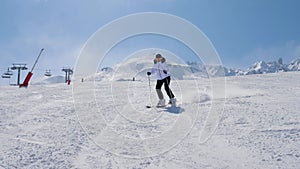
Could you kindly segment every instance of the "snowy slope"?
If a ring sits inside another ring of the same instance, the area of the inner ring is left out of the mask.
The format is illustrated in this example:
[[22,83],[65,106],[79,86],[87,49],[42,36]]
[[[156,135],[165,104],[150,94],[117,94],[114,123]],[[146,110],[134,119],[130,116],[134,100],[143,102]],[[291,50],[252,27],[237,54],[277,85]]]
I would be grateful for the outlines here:
[[[208,141],[203,144],[199,142],[200,132],[204,125],[212,104],[210,79],[202,79],[198,80],[199,92],[194,91],[195,81],[191,80],[172,81],[172,87],[182,109],[180,113],[169,110],[144,109],[144,105],[149,103],[147,90],[148,84],[147,79],[134,82],[127,81],[103,82],[90,83],[95,87],[75,94],[83,99],[81,103],[73,103],[72,88],[64,84],[33,85],[24,90],[11,86],[0,86],[0,101],[0,140],[2,145],[0,149],[0,167],[5,168],[114,168],[185,169],[220,168],[244,168],[248,169],[257,168],[272,169],[281,168],[298,169],[300,157],[300,107],[299,103],[300,87],[300,72],[289,72],[287,73],[265,74],[249,76],[239,76],[227,77],[227,97],[222,119],[217,130]],[[118,144],[113,148],[119,140],[110,140],[109,136],[120,135],[137,141],[149,138],[156,138],[165,134],[170,130],[174,133],[167,139],[171,142],[178,141],[176,145],[165,151],[163,146],[161,152],[154,147],[167,144],[169,142],[157,142],[153,147],[143,147],[137,144],[128,145],[124,144]],[[189,123],[195,121],[190,131],[183,139],[176,139]],[[139,153],[148,153],[157,152],[153,157],[135,158],[129,158]],[[127,150],[126,146],[132,146],[131,150],[121,155],[114,153],[120,150]],[[123,106],[125,101],[130,101],[132,106],[139,111],[133,111],[129,107]],[[180,118],[185,118],[176,129],[172,130]],[[101,115],[105,118],[108,125],[102,126]],[[199,110],[199,116],[190,116],[194,110]],[[152,103],[157,101],[154,91],[152,90]],[[89,105],[95,101],[99,104],[96,108]],[[88,98],[89,91],[94,94],[95,98]],[[78,110],[86,110],[84,114],[77,115]],[[136,123],[135,120],[144,120],[144,123]],[[108,146],[103,147],[97,143],[104,143]],[[151,81],[153,89],[156,81]],[[99,133],[98,141],[95,137]],[[101,127],[106,129],[98,131]],[[154,118],[150,123],[145,123]],[[146,148],[147,152],[141,151]]]
[[34,80],[33,80],[32,84],[37,85],[43,85],[50,84],[61,83],[65,83],[65,77],[63,76],[54,76],[48,77],[44,76],[44,77]]
[[88,76],[84,78],[84,81],[109,81],[113,80],[114,69],[109,67],[104,67],[106,68],[103,68],[98,72],[92,75]]
[[[130,58],[116,65],[112,68],[106,68],[102,69],[97,73],[88,77],[84,78],[87,80],[106,81],[129,81],[133,79],[134,76],[136,80],[138,80],[145,77],[147,71],[151,71],[151,69],[153,66],[153,60],[145,59],[146,58],[141,58],[133,57],[135,58]],[[198,70],[195,72],[192,71],[192,67],[186,64],[182,64],[176,63],[175,62],[171,60],[167,60],[171,73],[173,77],[174,78],[178,80],[188,79],[192,79],[196,76],[207,77],[207,73],[202,70]]]

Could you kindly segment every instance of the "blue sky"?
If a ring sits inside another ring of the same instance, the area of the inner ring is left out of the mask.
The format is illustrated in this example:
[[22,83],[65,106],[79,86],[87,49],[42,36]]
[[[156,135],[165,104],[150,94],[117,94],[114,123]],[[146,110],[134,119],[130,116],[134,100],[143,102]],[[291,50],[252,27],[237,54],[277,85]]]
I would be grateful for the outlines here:
[[0,3],[0,20],[1,24],[0,35],[0,70],[2,74],[12,63],[26,63],[31,67],[41,48],[46,48],[34,74],[37,76],[42,75],[46,69],[50,69],[57,74],[64,74],[60,70],[63,66],[73,67],[81,49],[87,40],[93,33],[106,24],[122,16],[139,12],[158,12],[169,13],[185,19],[192,23],[205,33],[217,50],[224,65],[228,67],[239,68],[246,68],[254,62],[258,60],[276,60],[281,56],[285,62],[289,62],[295,58],[300,58],[300,14],[299,10],[300,6],[300,1],[295,0],[190,0],[81,0],[2,0]]

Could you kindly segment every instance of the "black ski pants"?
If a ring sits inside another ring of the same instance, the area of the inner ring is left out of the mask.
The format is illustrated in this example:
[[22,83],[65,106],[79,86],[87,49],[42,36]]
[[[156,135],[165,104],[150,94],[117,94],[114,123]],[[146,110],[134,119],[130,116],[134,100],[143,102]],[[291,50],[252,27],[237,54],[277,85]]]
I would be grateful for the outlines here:
[[170,76],[167,77],[161,80],[157,80],[156,87],[156,89],[161,89],[161,88],[164,83],[164,87],[166,92],[170,99],[175,97],[172,91],[169,86],[171,81],[171,80]]

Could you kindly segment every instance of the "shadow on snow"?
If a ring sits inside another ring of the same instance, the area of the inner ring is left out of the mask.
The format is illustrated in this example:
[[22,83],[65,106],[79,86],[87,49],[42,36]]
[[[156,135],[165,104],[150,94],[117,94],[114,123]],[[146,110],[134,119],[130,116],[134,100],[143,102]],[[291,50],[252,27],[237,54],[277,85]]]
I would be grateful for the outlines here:
[[166,107],[165,110],[166,111],[173,114],[180,114],[185,110],[183,108],[176,106],[172,106],[170,107]]

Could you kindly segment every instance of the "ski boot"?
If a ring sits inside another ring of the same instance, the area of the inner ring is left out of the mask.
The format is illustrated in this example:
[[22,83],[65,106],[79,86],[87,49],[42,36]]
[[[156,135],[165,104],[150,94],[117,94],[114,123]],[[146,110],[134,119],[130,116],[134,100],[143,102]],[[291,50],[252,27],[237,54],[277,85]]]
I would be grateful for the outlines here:
[[165,99],[160,99],[157,105],[157,107],[165,107]]

